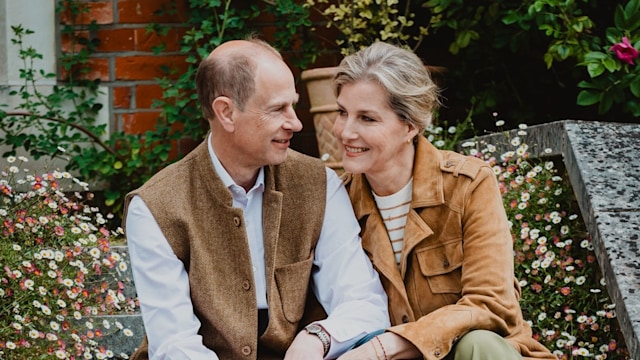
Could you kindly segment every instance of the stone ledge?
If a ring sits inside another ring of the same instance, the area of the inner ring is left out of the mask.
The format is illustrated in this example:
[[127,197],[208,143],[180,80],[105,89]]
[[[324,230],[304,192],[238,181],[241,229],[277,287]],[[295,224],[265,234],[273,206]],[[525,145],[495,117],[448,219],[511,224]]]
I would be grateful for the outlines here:
[[[616,312],[631,358],[640,360],[640,296],[636,295],[640,290],[640,124],[611,123],[591,121],[565,120],[528,127],[526,139],[532,157],[562,155],[582,215],[593,241],[595,254],[606,281],[609,294],[616,307]],[[497,146],[507,139],[504,133],[478,137],[479,141],[486,141]],[[516,136],[518,129],[507,132],[509,137]],[[544,151],[548,148],[552,149],[551,154]]]

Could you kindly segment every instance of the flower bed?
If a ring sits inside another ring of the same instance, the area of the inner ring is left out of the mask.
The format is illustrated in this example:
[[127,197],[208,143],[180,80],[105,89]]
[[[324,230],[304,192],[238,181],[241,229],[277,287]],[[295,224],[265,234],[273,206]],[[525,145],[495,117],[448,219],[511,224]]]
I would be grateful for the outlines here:
[[127,354],[116,354],[100,342],[104,336],[120,332],[123,336],[131,336],[132,332],[117,321],[103,320],[96,322],[93,317],[106,314],[131,313],[136,306],[134,300],[126,296],[124,290],[126,280],[120,275],[128,269],[124,255],[112,250],[111,243],[115,240],[123,240],[122,231],[108,231],[109,216],[105,217],[97,209],[89,205],[91,196],[86,185],[66,172],[55,171],[38,174],[20,168],[29,162],[26,158],[7,157],[8,167],[0,172],[0,214],[2,221],[0,228],[0,348],[0,358],[15,359],[44,358],[73,359],[104,359],[116,356],[126,358]]

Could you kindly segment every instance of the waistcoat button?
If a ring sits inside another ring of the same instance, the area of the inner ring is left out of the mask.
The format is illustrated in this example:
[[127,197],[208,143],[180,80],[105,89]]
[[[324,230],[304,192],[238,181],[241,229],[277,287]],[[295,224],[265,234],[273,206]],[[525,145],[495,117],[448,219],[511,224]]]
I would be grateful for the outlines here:
[[443,262],[443,266],[444,268],[448,268],[450,265],[450,264],[446,258]]
[[251,348],[248,346],[244,346],[241,350],[242,354],[247,356],[251,354]]
[[241,222],[240,218],[238,217],[234,217],[233,221],[234,221],[235,226],[240,226]]
[[409,321],[409,319],[407,315],[403,315],[402,320],[403,323],[408,323]]
[[251,286],[250,282],[248,280],[244,280],[246,281],[243,281],[242,285],[243,289],[248,291],[249,289],[250,291]]

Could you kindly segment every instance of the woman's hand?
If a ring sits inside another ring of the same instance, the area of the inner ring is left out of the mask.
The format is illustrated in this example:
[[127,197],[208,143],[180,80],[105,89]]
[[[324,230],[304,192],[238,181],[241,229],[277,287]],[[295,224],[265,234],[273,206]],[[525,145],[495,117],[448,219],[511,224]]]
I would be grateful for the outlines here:
[[386,332],[375,337],[368,342],[342,355],[338,360],[381,360],[404,359],[418,359],[422,358],[422,354],[411,342],[400,336],[390,332]]
[[384,359],[384,357],[380,357],[377,351],[380,351],[376,347],[375,338],[373,340],[363,344],[362,345],[347,352],[338,358],[338,360],[379,360]]

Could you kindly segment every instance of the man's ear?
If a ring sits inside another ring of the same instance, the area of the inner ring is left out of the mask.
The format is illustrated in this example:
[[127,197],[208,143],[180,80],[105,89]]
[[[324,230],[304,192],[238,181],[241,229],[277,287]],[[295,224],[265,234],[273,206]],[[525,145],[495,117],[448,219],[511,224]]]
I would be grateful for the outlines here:
[[217,118],[213,120],[218,122],[226,131],[231,132],[235,131],[235,123],[234,112],[236,109],[234,102],[229,98],[225,96],[219,96],[213,100],[211,106]]

